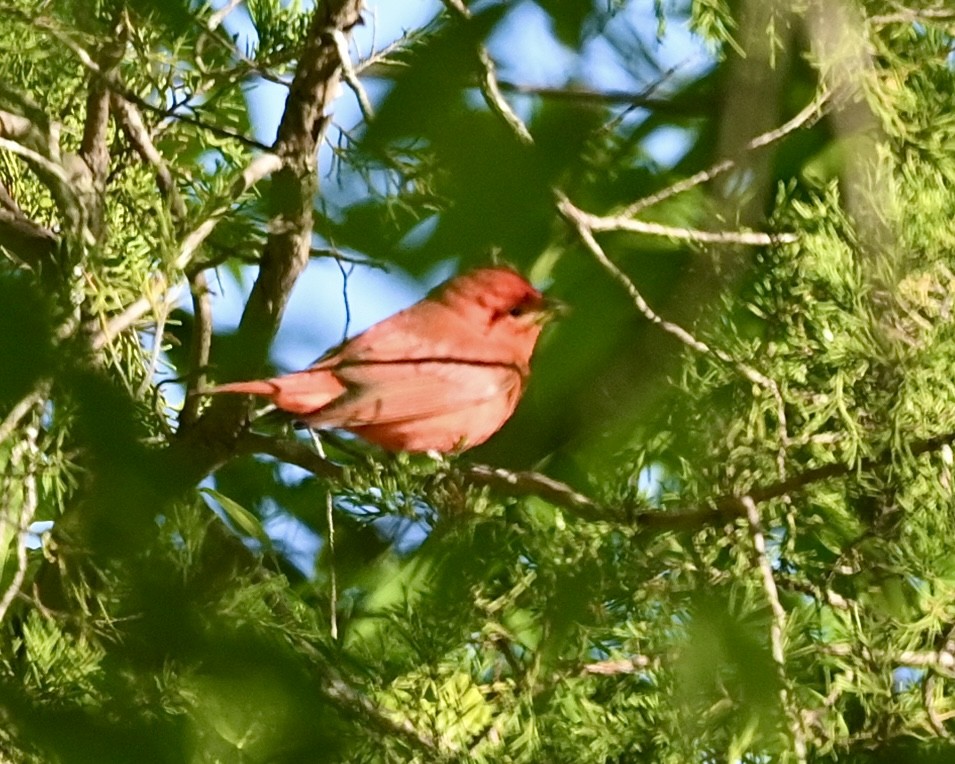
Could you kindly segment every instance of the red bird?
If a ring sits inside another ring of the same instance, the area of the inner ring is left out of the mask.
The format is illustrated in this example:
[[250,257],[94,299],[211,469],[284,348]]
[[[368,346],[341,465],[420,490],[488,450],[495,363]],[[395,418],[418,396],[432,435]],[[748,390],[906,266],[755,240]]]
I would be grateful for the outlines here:
[[445,282],[420,302],[378,323],[334,349],[305,370],[265,380],[230,383],[211,389],[211,393],[259,394],[313,429],[342,428],[391,451],[455,453],[481,444],[501,428],[514,411],[527,383],[531,356],[544,323],[555,314],[555,306],[513,269],[497,267],[474,270]]

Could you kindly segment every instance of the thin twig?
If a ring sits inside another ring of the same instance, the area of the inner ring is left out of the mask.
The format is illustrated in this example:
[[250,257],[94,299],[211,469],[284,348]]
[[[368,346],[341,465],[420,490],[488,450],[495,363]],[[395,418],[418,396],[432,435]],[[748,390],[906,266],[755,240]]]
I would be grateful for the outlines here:
[[[230,190],[230,200],[222,202],[195,228],[184,237],[179,252],[172,265],[173,269],[181,271],[188,267],[196,251],[230,209],[232,204],[260,180],[282,166],[282,160],[274,154],[268,153],[255,158],[249,164],[237,177]],[[149,297],[143,296],[127,307],[121,314],[113,317],[105,327],[92,337],[91,346],[95,351],[101,349],[109,342],[136,322],[153,307],[154,301]],[[178,300],[184,285],[178,282],[167,289],[160,305],[171,306]]]
[[219,9],[211,14],[207,22],[207,29],[211,32],[218,28],[229,14],[230,14],[240,5],[243,0],[229,0]]
[[[111,72],[106,72],[97,64],[86,50],[65,33],[48,20],[40,17],[29,17],[24,12],[12,12],[23,21],[47,33],[70,50],[84,67],[103,79],[109,89],[142,109],[159,114],[164,117],[198,127],[218,137],[234,140],[249,148],[267,150],[268,146],[247,136],[205,121],[200,118],[162,107],[154,105],[124,86],[122,82]],[[11,12],[6,7],[4,12]]]
[[698,99],[681,98],[676,100],[654,97],[645,89],[638,91],[612,90],[592,90],[576,85],[561,87],[533,85],[498,79],[498,84],[502,91],[554,100],[601,104],[610,106],[617,105],[670,114],[692,115],[701,113],[708,104]]
[[847,669],[841,676],[844,681],[833,681],[829,692],[823,700],[819,707],[812,709],[806,709],[803,713],[803,724],[806,729],[812,726],[819,726],[820,720],[825,712],[831,709],[841,695],[845,688],[844,683],[851,683],[856,673],[851,669]]
[[326,493],[326,510],[329,580],[329,613],[330,635],[333,641],[338,641],[337,607],[338,603],[336,566],[335,557],[335,536],[334,513],[332,493],[329,489]]
[[534,139],[526,126],[504,97],[498,85],[495,65],[485,46],[481,45],[478,50],[478,55],[483,71],[480,89],[488,106],[505,122],[520,141],[526,145],[534,144]]
[[780,601],[772,567],[768,557],[763,529],[758,507],[751,496],[741,496],[740,502],[745,511],[748,523],[755,556],[755,563],[761,575],[764,594],[772,613],[770,628],[771,653],[776,666],[780,684],[779,693],[781,704],[790,721],[790,729],[795,757],[798,762],[805,762],[807,754],[805,735],[802,725],[802,717],[795,705],[789,690],[784,643],[787,615]]
[[[640,92],[637,99],[644,99],[648,98],[657,91],[682,68],[686,65],[686,59],[664,70],[653,80],[649,82]],[[613,135],[616,128],[624,122],[632,113],[640,108],[639,102],[630,102],[625,108],[621,109],[602,126],[598,134],[608,136]]]
[[749,231],[710,231],[679,227],[638,220],[623,215],[605,216],[594,215],[581,210],[565,198],[560,200],[561,211],[584,223],[591,230],[595,232],[622,231],[664,237],[684,241],[720,244],[737,244],[757,246],[766,246],[797,241],[797,235],[790,233],[768,233]]
[[219,204],[206,216],[204,220],[185,236],[180,247],[180,251],[174,263],[174,269],[184,270],[191,261],[197,249],[212,232],[223,217],[232,210],[236,201],[261,180],[272,173],[282,169],[283,160],[275,153],[267,152],[256,157],[243,169],[232,183],[228,197]]
[[123,332],[132,326],[152,309],[159,306],[163,309],[167,309],[177,303],[183,289],[183,283],[177,283],[165,289],[160,299],[157,301],[154,296],[142,296],[124,309],[122,313],[112,317],[104,326],[91,337],[90,346],[92,350],[97,351],[102,349]]
[[394,712],[375,703],[365,695],[360,693],[340,679],[332,679],[325,688],[325,692],[332,699],[349,705],[364,713],[376,726],[388,733],[396,733],[417,746],[436,753],[454,753],[458,748],[451,743],[442,739],[441,744],[430,734],[418,729],[407,719]]
[[[480,90],[488,107],[504,121],[521,143],[528,145],[534,144],[534,140],[526,126],[504,97],[498,82],[495,65],[487,49],[483,44],[479,44],[477,50],[478,57],[482,71],[480,83]],[[444,4],[449,11],[466,21],[472,17],[470,11],[461,0],[443,0]]]
[[462,472],[470,482],[520,494],[537,496],[557,506],[572,510],[574,514],[588,520],[609,520],[609,513],[597,505],[593,500],[564,483],[537,472],[517,472],[485,465],[476,464],[465,467]]
[[[725,158],[704,170],[634,202],[622,210],[617,216],[624,218],[630,218],[644,210],[665,200],[711,180],[735,167],[738,160],[734,158]],[[801,128],[811,126],[825,114],[825,106],[831,99],[832,95],[831,91],[822,91],[813,101],[785,123],[752,139],[743,147],[743,151],[752,151],[770,144]]]
[[189,279],[194,321],[191,342],[190,373],[185,400],[179,418],[180,428],[192,426],[198,417],[200,402],[197,392],[206,387],[206,370],[209,364],[212,336],[212,301],[205,272],[201,270],[191,273]]
[[[737,163],[737,159],[721,159],[720,161],[703,170],[632,203],[619,212],[619,216],[625,218],[633,217],[649,207],[710,181],[735,167]],[[808,105],[792,118],[779,126],[757,136],[743,147],[743,151],[752,151],[775,142],[802,127],[809,127],[816,123],[825,113],[824,107],[833,95],[828,91],[823,91]]]
[[922,693],[923,703],[929,723],[936,735],[945,739],[951,739],[951,735],[945,726],[944,721],[940,716],[935,706],[935,690],[937,683],[938,675],[930,671],[926,673],[923,682]]
[[136,392],[136,397],[141,398],[151,386],[159,361],[162,350],[163,338],[170,305],[163,300],[152,308],[156,319],[153,334],[153,345],[150,352],[149,361],[142,381]]
[[352,264],[350,268],[346,269],[342,260],[336,258],[335,262],[342,276],[342,298],[345,315],[341,341],[344,343],[349,334],[352,316],[348,288],[348,280],[356,265]]
[[[338,641],[337,605],[338,601],[336,564],[335,559],[335,540],[334,505],[332,491],[328,488],[326,493],[327,555],[329,570],[329,584],[330,594],[329,613],[330,635],[333,640]],[[314,430],[308,429],[317,455],[323,462],[328,462],[319,434]]]
[[110,84],[123,97],[147,111],[153,112],[167,119],[191,125],[209,133],[215,137],[234,141],[250,149],[262,151],[268,151],[269,145],[248,136],[206,121],[202,118],[183,113],[179,111],[166,109],[155,105],[134,93],[115,83]]
[[366,92],[358,77],[350,56],[348,41],[342,31],[338,29],[331,29],[330,33],[338,52],[342,68],[342,78],[354,93],[365,120],[370,121],[374,115],[374,110]]
[[[131,144],[142,159],[154,168],[158,190],[167,201],[172,219],[178,231],[185,223],[186,207],[169,166],[154,144],[140,112],[136,106],[114,92],[112,100],[115,115]],[[193,393],[205,386],[204,370],[208,366],[212,331],[211,303],[205,274],[201,269],[190,273],[188,278],[193,304],[194,325],[192,335],[192,346],[191,369],[194,373],[190,378],[180,418],[180,425],[189,425],[197,419],[200,401]],[[154,310],[158,317],[151,363],[151,371],[144,380],[140,393],[145,392],[145,388],[151,381],[161,347],[162,329],[171,303],[164,300],[163,305]],[[182,251],[178,262],[183,262]]]
[[357,74],[367,74],[374,77],[369,70],[394,66],[403,66],[405,64],[388,58],[394,53],[410,46],[417,42],[422,33],[420,30],[416,32],[407,32],[401,37],[373,52],[367,57],[357,62],[354,67]]
[[174,220],[180,223],[185,218],[186,210],[171,170],[168,164],[155,146],[140,111],[133,103],[114,92],[112,97],[113,115],[126,135],[131,145],[144,161],[152,165],[156,173],[156,182],[161,194],[167,199]]

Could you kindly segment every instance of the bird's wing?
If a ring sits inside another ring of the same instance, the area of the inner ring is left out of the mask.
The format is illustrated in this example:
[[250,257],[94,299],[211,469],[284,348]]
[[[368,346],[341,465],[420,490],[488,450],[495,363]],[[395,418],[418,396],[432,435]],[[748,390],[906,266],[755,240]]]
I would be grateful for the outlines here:
[[452,357],[460,354],[466,345],[473,354],[482,354],[483,328],[440,303],[425,300],[380,322],[324,354],[309,368],[331,370],[337,374],[339,366],[365,362],[394,361],[405,359]]
[[511,400],[515,406],[522,392],[525,372],[511,365],[441,359],[428,361],[364,362],[343,365],[336,368],[334,374],[347,388],[347,392],[304,419],[312,427],[359,427],[363,425],[383,425],[429,418],[464,411],[494,399]]

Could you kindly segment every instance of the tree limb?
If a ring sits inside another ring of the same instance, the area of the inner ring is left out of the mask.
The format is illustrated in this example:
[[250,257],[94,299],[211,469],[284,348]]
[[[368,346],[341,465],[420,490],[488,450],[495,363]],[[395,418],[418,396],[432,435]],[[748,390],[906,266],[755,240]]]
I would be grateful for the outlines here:
[[[104,235],[104,215],[106,184],[109,171],[110,153],[107,143],[110,113],[110,92],[106,74],[98,75],[94,74],[90,79],[86,104],[86,115],[79,156],[89,169],[91,192],[86,201],[86,206],[90,229],[96,239],[101,240]],[[109,73],[121,60],[125,46],[125,27],[119,25],[114,31],[116,39],[110,38],[99,53],[101,71]]]
[[[343,65],[334,38],[334,29],[346,34],[360,21],[361,0],[334,0],[319,4],[313,13],[309,31],[289,93],[285,110],[272,151],[283,166],[273,174],[271,224],[258,275],[240,321],[238,332],[244,347],[248,373],[254,376],[263,369],[272,337],[277,329],[292,287],[308,261],[311,242],[314,198],[318,190],[316,151],[330,119],[327,110],[337,94]],[[218,463],[229,454],[228,442],[238,437],[248,411],[248,397],[218,397],[192,430],[209,453],[202,459],[207,467]]]
[[[17,259],[31,267],[50,261],[57,248],[59,241],[57,236],[51,229],[38,225],[32,221],[16,207],[12,208],[0,202],[0,247],[6,250]],[[0,198],[4,197],[13,201],[4,188],[0,185]]]

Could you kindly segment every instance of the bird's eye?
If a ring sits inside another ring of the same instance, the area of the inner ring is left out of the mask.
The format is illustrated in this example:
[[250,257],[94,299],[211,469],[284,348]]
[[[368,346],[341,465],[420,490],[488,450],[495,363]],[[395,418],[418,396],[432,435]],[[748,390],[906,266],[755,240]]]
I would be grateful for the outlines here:
[[518,317],[524,314],[524,308],[521,306],[515,306],[509,310],[509,315],[513,317]]

